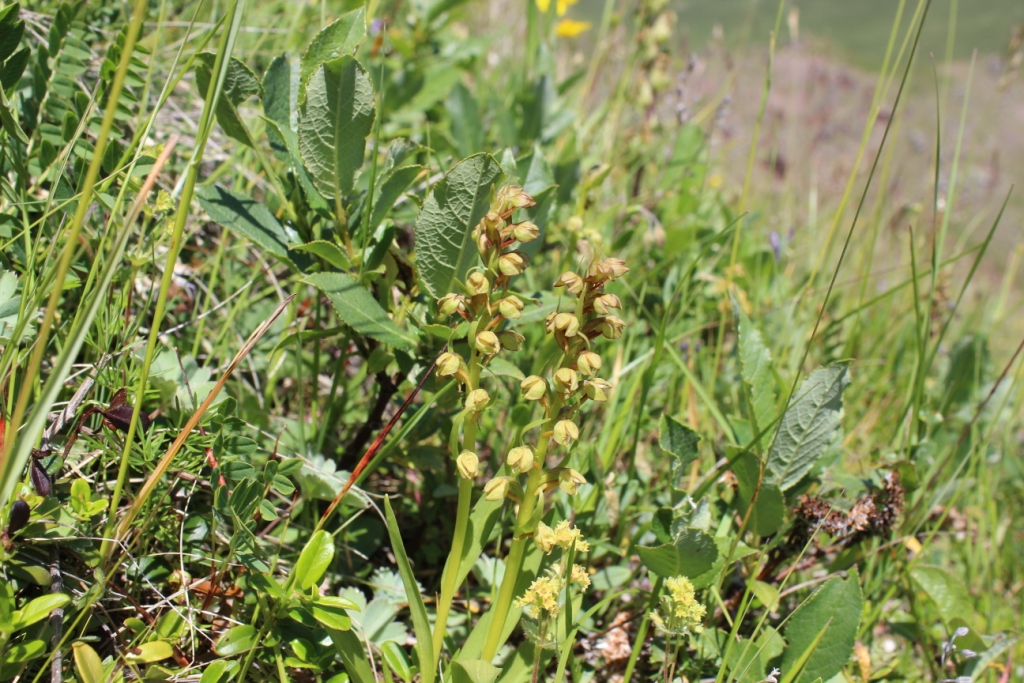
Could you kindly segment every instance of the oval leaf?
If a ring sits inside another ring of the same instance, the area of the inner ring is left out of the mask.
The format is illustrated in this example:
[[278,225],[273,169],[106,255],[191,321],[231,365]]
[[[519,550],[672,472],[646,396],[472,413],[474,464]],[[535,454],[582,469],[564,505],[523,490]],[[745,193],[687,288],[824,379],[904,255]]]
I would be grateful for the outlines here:
[[126,660],[133,662],[144,663],[150,663],[160,661],[172,657],[174,653],[172,645],[165,641],[153,641],[144,643],[135,648],[130,649],[125,656]]
[[47,617],[51,611],[67,605],[70,601],[70,596],[60,593],[54,593],[35,598],[19,611],[14,612],[11,619],[12,630],[20,630]]
[[79,679],[82,683],[104,683],[105,679],[105,674],[100,657],[91,646],[83,642],[76,642],[72,645],[76,671]]
[[309,610],[315,619],[322,625],[329,629],[344,631],[351,629],[351,619],[344,609],[325,603],[317,602],[309,604]]
[[416,346],[418,340],[412,333],[402,330],[367,290],[352,277],[343,273],[320,273],[305,277],[304,281],[323,291],[331,301],[340,319],[358,333],[378,340],[395,348],[410,350]]
[[311,253],[321,258],[329,264],[339,269],[344,270],[351,268],[351,262],[341,249],[334,244],[323,240],[317,240],[306,244],[291,246],[292,250]]
[[224,657],[236,655],[249,650],[254,647],[257,634],[256,628],[251,625],[245,624],[230,629],[223,634],[216,643],[215,650],[218,655]]
[[309,541],[303,549],[293,571],[295,578],[295,584],[302,590],[306,590],[318,583],[333,559],[335,548],[332,536],[324,530],[320,530],[313,534]]
[[397,674],[403,681],[411,681],[413,673],[411,664],[405,651],[395,641],[387,641],[381,645],[381,651],[384,658],[393,673]]
[[455,281],[464,279],[469,270],[479,259],[477,250],[471,240],[471,231],[489,209],[491,187],[503,177],[500,167],[494,158],[485,153],[465,159],[455,166],[432,190],[425,201],[416,223],[415,234],[417,261],[420,278],[426,291],[435,299],[455,290]]
[[818,678],[828,680],[842,669],[852,654],[862,612],[862,596],[858,573],[853,569],[846,580],[834,577],[821,586],[793,614],[785,630],[785,638],[788,644],[779,667],[783,672],[790,672],[802,662],[803,666],[797,678],[789,678],[793,674],[787,673],[786,678],[800,683],[809,683]]
[[35,639],[19,643],[8,648],[3,654],[3,658],[4,664],[19,664],[41,656],[47,651],[47,642],[39,639]]
[[320,31],[313,39],[301,59],[301,82],[304,86],[310,76],[319,65],[346,55],[353,55],[359,46],[366,38],[365,8],[360,7],[343,15],[337,20]]

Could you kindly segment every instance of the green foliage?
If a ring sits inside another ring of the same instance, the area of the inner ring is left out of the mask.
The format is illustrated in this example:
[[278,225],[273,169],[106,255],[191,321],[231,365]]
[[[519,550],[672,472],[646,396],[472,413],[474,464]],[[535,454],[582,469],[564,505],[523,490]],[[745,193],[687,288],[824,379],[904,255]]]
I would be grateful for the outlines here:
[[[870,179],[875,210],[863,213],[826,291],[838,249],[796,200],[777,202],[757,190],[758,148],[742,195],[726,149],[726,106],[689,88],[670,9],[647,0],[595,28],[590,64],[578,64],[561,38],[582,10],[568,3],[502,9],[499,27],[482,4],[443,0],[398,5],[182,3],[141,8],[135,19],[113,2],[0,7],[0,371],[5,387],[0,427],[0,680],[47,677],[58,619],[65,680],[318,680],[332,683],[598,681],[620,671],[628,681],[996,680],[1005,661],[1019,661],[1019,495],[1020,367],[995,324],[1018,296],[1012,283],[969,308],[947,300],[944,285],[960,279],[959,257],[985,257],[950,191],[942,223],[964,229],[954,255],[915,210]],[[911,256],[885,242],[895,214],[915,225]],[[849,215],[822,184],[821,215]],[[799,225],[791,241],[771,232],[786,223]],[[54,570],[66,588],[51,593]]]

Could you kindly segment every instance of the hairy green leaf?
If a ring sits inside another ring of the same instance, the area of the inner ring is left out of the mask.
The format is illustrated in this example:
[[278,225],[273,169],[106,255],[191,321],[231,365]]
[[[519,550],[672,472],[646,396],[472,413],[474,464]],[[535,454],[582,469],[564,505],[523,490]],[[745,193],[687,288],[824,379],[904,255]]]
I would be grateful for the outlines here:
[[765,344],[762,336],[740,307],[736,306],[740,320],[739,327],[739,352],[743,379],[748,388],[755,435],[769,426],[774,421],[775,413],[776,396],[771,354]]
[[842,393],[850,381],[847,366],[843,363],[816,370],[801,384],[782,418],[778,433],[768,459],[768,468],[775,476],[776,482],[782,491],[786,491],[800,481],[811,469],[820,457],[824,454],[839,426],[843,412]]
[[[253,96],[262,97],[264,93],[263,87],[253,71],[241,61],[232,57],[227,65],[221,93],[217,100],[215,114],[218,122],[225,133],[237,141],[250,147],[255,147],[255,143],[246,125],[242,120],[237,110],[238,105]],[[196,69],[196,83],[202,98],[207,96],[212,78],[216,57],[213,53],[202,53],[197,56]]]
[[412,333],[401,329],[366,289],[352,277],[343,273],[321,273],[307,276],[304,281],[318,288],[328,296],[342,321],[360,334],[372,337],[384,343],[399,349],[410,350],[416,346],[418,338]]
[[312,73],[323,63],[335,60],[345,55],[352,56],[366,37],[365,7],[360,7],[345,14],[319,32],[313,39],[301,58],[300,92],[303,92]]
[[336,60],[324,63],[314,70],[307,84],[305,102],[301,105],[298,122],[298,136],[299,150],[317,189],[336,205],[341,204],[344,198],[352,193],[355,177],[363,162],[367,136],[371,133],[375,112],[374,93],[370,79],[363,67],[352,57],[344,56]]
[[930,565],[916,565],[911,571],[911,577],[937,606],[940,615],[947,624],[954,618],[969,618],[974,612],[972,599],[968,590],[961,579],[942,567]]
[[[831,578],[811,595],[793,614],[785,628],[785,637],[788,644],[779,668],[788,675],[804,659],[803,668],[795,682],[800,683],[809,683],[817,678],[827,680],[839,672],[851,656],[862,613],[862,596],[858,573],[854,567],[845,580],[838,577]],[[813,652],[807,653],[813,646]]]
[[457,281],[464,279],[469,270],[479,259],[477,250],[471,240],[471,231],[489,209],[491,187],[503,177],[499,166],[491,155],[479,154],[465,159],[455,166],[430,192],[417,219],[415,234],[417,263],[421,280],[427,293],[435,299],[455,290]]

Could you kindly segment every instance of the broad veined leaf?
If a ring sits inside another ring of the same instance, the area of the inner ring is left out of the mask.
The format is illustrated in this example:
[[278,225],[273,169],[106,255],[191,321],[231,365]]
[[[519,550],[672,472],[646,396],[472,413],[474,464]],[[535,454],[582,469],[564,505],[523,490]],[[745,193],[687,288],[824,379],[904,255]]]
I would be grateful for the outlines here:
[[435,185],[425,201],[416,223],[415,234],[417,264],[421,280],[427,293],[436,299],[456,289],[456,281],[463,280],[471,267],[479,261],[478,252],[471,239],[472,230],[489,209],[491,188],[503,177],[499,165],[489,154],[479,154],[463,160]]
[[838,364],[816,370],[798,388],[783,417],[768,460],[768,468],[775,476],[776,482],[782,491],[786,491],[800,481],[811,469],[820,457],[824,454],[839,426],[843,412],[842,393],[850,381],[847,365]]
[[335,60],[346,55],[353,55],[358,47],[366,38],[365,8],[360,7],[343,15],[337,20],[323,29],[313,38],[301,59],[300,89],[305,87],[311,74],[323,63]]
[[321,529],[312,535],[300,555],[293,569],[295,584],[300,590],[307,590],[318,583],[333,559],[335,548],[332,535]]
[[[862,595],[857,570],[853,569],[845,580],[838,577],[831,578],[810,596],[792,615],[785,629],[785,638],[788,644],[779,667],[788,676],[799,661],[804,660],[803,668],[795,682],[808,683],[818,678],[826,681],[839,672],[848,661],[852,653],[862,613]],[[813,646],[813,652],[807,653]]]
[[708,586],[715,582],[720,574],[725,568],[727,564],[731,564],[757,551],[740,541],[733,550],[732,546],[732,539],[728,536],[714,537],[717,555],[711,568],[699,575],[691,577],[691,581],[695,589],[699,590]]
[[659,444],[662,450],[672,456],[673,460],[671,467],[672,480],[677,489],[683,489],[682,483],[690,466],[699,456],[699,444],[700,436],[693,430],[679,422],[668,414],[664,414],[661,419],[659,429]]
[[642,562],[648,570],[662,577],[686,576],[693,577],[701,575],[712,567],[718,555],[718,550],[714,538],[701,530],[689,528],[677,535],[674,542],[654,547],[638,546],[637,551]]
[[284,137],[290,134],[295,139],[294,131],[297,123],[299,76],[298,65],[290,61],[285,54],[273,59],[264,75],[262,84],[264,89],[263,108],[265,117],[278,125],[268,126],[267,132],[271,147],[277,157],[284,161],[290,161],[292,148]]
[[732,469],[737,479],[739,489],[738,506],[742,515],[746,515],[751,501],[756,491],[757,497],[748,522],[748,528],[758,535],[766,536],[776,532],[783,523],[785,507],[783,495],[779,488],[767,475],[767,471],[762,473],[760,462],[756,455],[748,451],[738,454],[731,462]]
[[306,88],[306,98],[300,109],[298,124],[298,140],[300,152],[317,189],[337,206],[352,192],[356,174],[363,162],[367,136],[371,133],[375,114],[374,93],[368,74],[353,57],[345,56],[323,64],[313,71]]
[[[749,399],[751,404],[755,435],[769,426],[775,417],[776,394],[771,355],[759,330],[753,325],[740,306],[736,306],[740,321],[739,326],[739,352],[743,379],[749,390]],[[768,437],[764,436],[761,443],[767,442]]]
[[342,321],[358,333],[372,337],[384,343],[399,349],[410,350],[416,346],[417,340],[413,333],[401,329],[367,290],[352,277],[343,273],[321,273],[307,276],[304,281],[318,288],[328,296]]
[[911,571],[912,578],[936,605],[944,622],[948,623],[954,618],[958,617],[967,619],[971,623],[971,616],[974,612],[972,599],[968,590],[961,579],[942,567],[930,565],[917,565]]
[[211,185],[202,185],[197,187],[195,192],[201,206],[210,216],[213,221],[255,243],[268,253],[290,262],[289,245],[292,241],[281,224],[266,206],[251,198],[219,186]]

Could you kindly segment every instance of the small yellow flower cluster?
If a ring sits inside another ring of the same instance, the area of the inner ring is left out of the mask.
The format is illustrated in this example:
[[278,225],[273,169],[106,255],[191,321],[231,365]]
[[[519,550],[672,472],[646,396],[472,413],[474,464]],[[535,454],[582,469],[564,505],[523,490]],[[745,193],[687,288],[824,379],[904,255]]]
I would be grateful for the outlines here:
[[694,587],[687,577],[680,576],[667,579],[665,583],[668,593],[661,596],[661,608],[651,614],[651,620],[659,630],[669,635],[683,635],[689,633],[701,633],[703,629],[701,622],[706,613],[706,608],[696,600]]
[[556,575],[538,577],[531,585],[521,598],[516,601],[516,606],[523,609],[531,617],[537,619],[544,617],[558,617],[561,607],[558,601],[558,595],[564,585]]
[[533,536],[535,544],[543,553],[548,553],[556,547],[560,548],[564,551],[574,550],[579,553],[589,552],[591,546],[584,538],[581,532],[576,527],[572,527],[566,519],[556,525],[553,529],[542,522],[539,522]]

